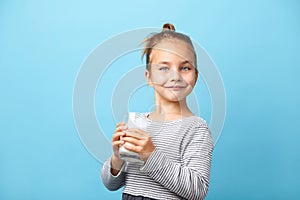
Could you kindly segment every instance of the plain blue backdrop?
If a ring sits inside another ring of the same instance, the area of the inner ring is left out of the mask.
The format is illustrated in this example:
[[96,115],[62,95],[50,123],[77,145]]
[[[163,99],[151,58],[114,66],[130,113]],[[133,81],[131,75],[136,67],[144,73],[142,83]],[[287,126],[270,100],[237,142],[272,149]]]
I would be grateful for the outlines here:
[[300,63],[300,2],[295,0],[209,1],[69,1],[0,0],[0,7],[0,134],[0,199],[119,199],[122,191],[110,192],[104,187],[99,177],[99,171],[102,165],[88,153],[78,137],[72,114],[72,96],[75,79],[82,63],[92,50],[99,44],[112,36],[125,31],[145,27],[159,27],[166,22],[174,23],[179,31],[187,33],[205,48],[216,64],[224,82],[227,96],[227,110],[224,128],[213,155],[210,187],[207,199],[300,199],[300,130],[300,89],[299,85]]

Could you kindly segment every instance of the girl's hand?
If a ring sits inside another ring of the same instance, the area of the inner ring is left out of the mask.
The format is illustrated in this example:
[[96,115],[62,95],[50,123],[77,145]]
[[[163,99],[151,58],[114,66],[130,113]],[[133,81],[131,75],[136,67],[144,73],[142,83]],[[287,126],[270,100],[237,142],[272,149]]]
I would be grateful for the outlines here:
[[124,122],[119,122],[121,123],[117,123],[115,131],[112,137],[112,140],[113,154],[111,158],[111,173],[116,176],[119,172],[124,161],[123,160],[119,158],[119,147],[124,144],[124,141],[121,141],[120,138],[121,137],[125,135],[125,132],[123,131],[127,130],[127,127],[126,127]]
[[132,128],[134,129],[128,129],[127,133],[126,131],[126,136],[121,138],[121,140],[125,142],[124,147],[129,150],[134,152],[138,153],[141,159],[142,160],[146,162],[148,158],[155,149],[155,148],[154,144],[153,144],[150,136],[144,131],[140,129]]
[[125,123],[124,122],[120,122],[116,124],[116,128],[114,133],[112,137],[112,144],[114,155],[112,156],[114,156],[119,159],[120,159],[119,156],[119,147],[124,144],[124,141],[120,140],[121,137],[125,136],[125,131],[128,129]]

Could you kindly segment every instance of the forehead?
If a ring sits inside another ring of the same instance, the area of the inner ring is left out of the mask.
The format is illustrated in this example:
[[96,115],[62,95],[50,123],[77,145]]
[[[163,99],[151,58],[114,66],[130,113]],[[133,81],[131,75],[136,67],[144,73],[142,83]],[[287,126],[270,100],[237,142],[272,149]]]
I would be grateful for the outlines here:
[[195,56],[194,51],[190,44],[187,43],[183,41],[175,39],[171,39],[173,40],[164,40],[157,44],[152,50],[150,56],[150,61],[153,62],[158,62],[162,59],[171,59],[175,61],[186,60],[188,60],[190,63],[195,64]]

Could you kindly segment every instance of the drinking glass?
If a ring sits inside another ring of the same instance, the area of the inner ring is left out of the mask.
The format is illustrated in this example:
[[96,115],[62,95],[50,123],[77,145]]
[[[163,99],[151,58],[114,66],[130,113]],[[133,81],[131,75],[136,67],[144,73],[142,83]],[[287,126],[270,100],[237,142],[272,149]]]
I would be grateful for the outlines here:
[[[126,149],[123,144],[119,149],[119,157],[123,160],[130,163],[143,163],[143,162],[140,158],[140,156],[136,153]],[[123,118],[123,120],[126,124],[128,128],[128,129],[137,128],[141,128],[139,125],[138,121],[135,118],[135,113],[127,113]],[[127,142],[125,143],[130,143],[128,142]]]

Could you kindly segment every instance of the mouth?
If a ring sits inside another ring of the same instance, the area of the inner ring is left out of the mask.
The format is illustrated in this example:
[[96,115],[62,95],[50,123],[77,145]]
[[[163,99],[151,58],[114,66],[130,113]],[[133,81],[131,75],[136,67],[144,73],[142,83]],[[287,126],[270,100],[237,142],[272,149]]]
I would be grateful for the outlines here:
[[178,90],[186,88],[186,86],[177,85],[173,85],[171,86],[166,86],[164,87],[170,89],[174,90]]

